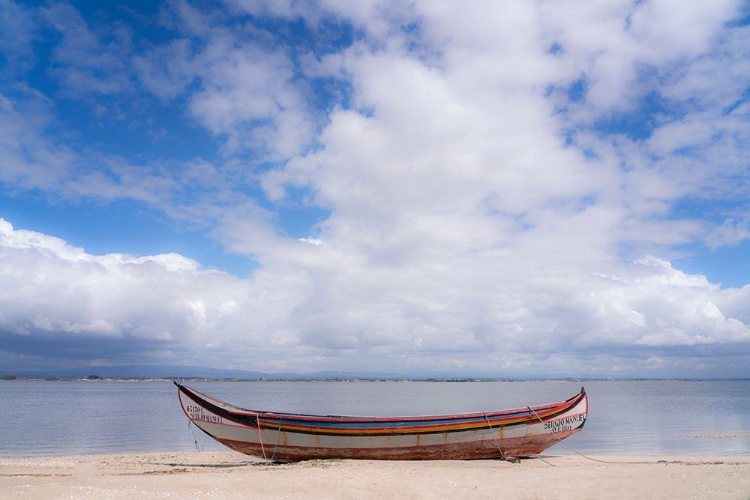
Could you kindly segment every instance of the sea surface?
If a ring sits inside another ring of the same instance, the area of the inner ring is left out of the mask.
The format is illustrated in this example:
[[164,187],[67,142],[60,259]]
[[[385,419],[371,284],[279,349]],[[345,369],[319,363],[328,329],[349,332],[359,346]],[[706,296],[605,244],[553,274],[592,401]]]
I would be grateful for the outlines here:
[[[179,406],[176,387],[170,382],[148,381],[16,381],[0,381],[0,457],[24,457],[84,454],[211,450],[225,449],[190,424]],[[584,385],[589,396],[589,416],[583,431],[548,450],[547,455],[714,455],[729,456],[750,455],[750,381],[669,381],[586,381]],[[195,382],[187,384],[207,394],[244,408],[304,413],[385,416],[420,415],[510,409],[566,400],[577,393],[583,383],[564,381],[481,382],[371,382],[367,381],[305,382]]]

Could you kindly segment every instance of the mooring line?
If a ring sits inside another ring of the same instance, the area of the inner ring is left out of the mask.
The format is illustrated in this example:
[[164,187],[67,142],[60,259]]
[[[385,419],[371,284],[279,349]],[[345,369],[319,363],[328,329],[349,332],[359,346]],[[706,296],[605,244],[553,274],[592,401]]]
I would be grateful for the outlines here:
[[193,428],[193,424],[192,420],[188,419],[188,427],[190,430],[193,437],[194,442],[196,450],[196,451],[200,452],[204,450],[199,449],[196,436]]
[[264,460],[268,460],[266,456],[266,454],[263,443],[261,429],[260,421],[257,412],[255,415],[256,420],[256,424],[258,428],[259,444],[260,444]]
[[[561,443],[562,443],[572,451],[586,459],[602,463],[615,463],[601,460],[586,456],[573,448],[561,438],[557,434],[551,425],[550,427],[550,431],[553,436]],[[543,425],[544,422],[539,415],[530,407],[526,407]]]
[[[586,459],[597,462],[606,464],[625,463],[646,464],[651,462],[620,462],[606,461],[589,457],[578,451],[571,446],[561,438],[556,433],[552,426],[550,426],[550,432],[559,442],[563,444],[575,453]],[[543,425],[544,422],[539,415],[530,407],[526,407]]]
[[495,438],[494,430],[492,427],[487,415],[486,412],[482,412],[488,424],[492,436],[499,451],[501,455],[501,460],[507,460],[507,459],[504,452],[500,446],[498,441],[496,437]]
[[276,452],[279,444],[281,432],[281,424],[279,420],[279,423],[277,433],[277,438],[275,446],[272,454],[271,461],[274,461]]

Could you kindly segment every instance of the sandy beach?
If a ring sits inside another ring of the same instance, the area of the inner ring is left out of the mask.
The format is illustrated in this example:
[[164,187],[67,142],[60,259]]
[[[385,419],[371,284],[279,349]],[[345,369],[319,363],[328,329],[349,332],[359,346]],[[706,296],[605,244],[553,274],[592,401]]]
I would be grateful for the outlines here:
[[750,457],[594,457],[597,461],[578,456],[548,456],[512,463],[501,461],[457,461],[393,462],[330,460],[277,465],[260,462],[241,454],[228,452],[161,453],[30,458],[0,458],[0,499],[146,499],[155,498],[216,499],[310,499],[425,499],[448,498],[577,499],[750,499]]

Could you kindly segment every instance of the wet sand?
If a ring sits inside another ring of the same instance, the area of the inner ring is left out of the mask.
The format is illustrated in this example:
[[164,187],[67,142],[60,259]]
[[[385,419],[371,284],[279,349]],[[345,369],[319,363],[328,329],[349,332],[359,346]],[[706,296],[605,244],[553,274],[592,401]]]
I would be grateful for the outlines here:
[[161,453],[30,458],[0,458],[0,499],[158,499],[166,498],[189,499],[434,499],[439,498],[578,499],[721,499],[750,500],[750,457],[591,457],[602,462],[578,456],[546,456],[513,463],[492,460],[474,461],[385,462],[375,461],[327,460],[278,465],[264,463],[234,452]]

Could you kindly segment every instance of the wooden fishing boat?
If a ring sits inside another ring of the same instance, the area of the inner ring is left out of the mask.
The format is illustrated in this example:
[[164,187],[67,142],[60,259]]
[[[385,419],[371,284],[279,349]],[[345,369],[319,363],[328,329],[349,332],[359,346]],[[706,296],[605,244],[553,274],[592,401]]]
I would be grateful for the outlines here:
[[435,416],[383,417],[322,416],[249,410],[230,405],[176,382],[181,406],[188,418],[200,429],[221,443],[239,452],[273,461],[286,462],[314,459],[344,458],[349,459],[415,460],[478,459],[505,458],[536,455],[582,429],[587,418],[588,402],[585,390],[563,402],[510,410]]

